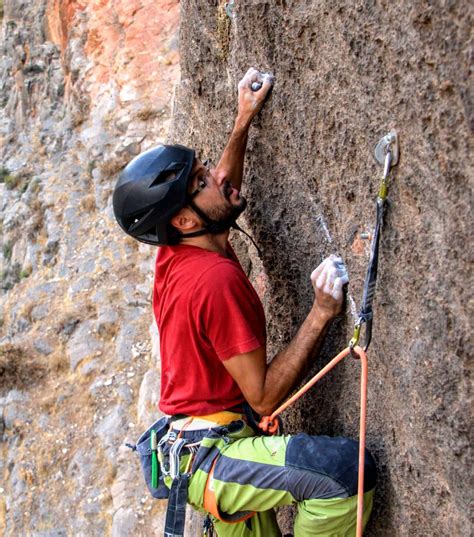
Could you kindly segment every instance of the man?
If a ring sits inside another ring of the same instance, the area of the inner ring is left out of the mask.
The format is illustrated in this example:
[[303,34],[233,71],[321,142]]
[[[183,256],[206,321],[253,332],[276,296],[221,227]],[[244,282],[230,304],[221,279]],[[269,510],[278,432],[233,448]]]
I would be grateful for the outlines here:
[[[162,471],[171,490],[165,535],[179,535],[184,528],[181,513],[183,497],[198,510],[210,512],[218,536],[254,536],[270,537],[280,535],[272,508],[287,504],[298,504],[294,533],[299,536],[353,535],[355,531],[358,452],[357,442],[343,438],[313,437],[302,434],[294,436],[260,436],[252,426],[250,412],[244,417],[244,407],[248,404],[259,415],[269,415],[301,379],[320,347],[329,324],[341,311],[347,272],[341,259],[331,255],[310,274],[315,294],[311,310],[289,345],[267,363],[264,310],[256,293],[243,271],[228,241],[229,231],[247,204],[240,191],[248,132],[252,120],[261,109],[273,82],[270,77],[250,68],[239,84],[238,112],[233,131],[217,166],[213,167],[196,158],[193,150],[180,146],[159,146],[139,155],[123,171],[114,192],[114,212],[123,230],[140,241],[161,246],[157,254],[153,306],[160,334],[162,379],[160,409],[171,417],[171,427],[161,444]],[[369,518],[375,481],[375,465],[367,451],[364,522]],[[262,88],[252,91],[253,83],[260,83]]]

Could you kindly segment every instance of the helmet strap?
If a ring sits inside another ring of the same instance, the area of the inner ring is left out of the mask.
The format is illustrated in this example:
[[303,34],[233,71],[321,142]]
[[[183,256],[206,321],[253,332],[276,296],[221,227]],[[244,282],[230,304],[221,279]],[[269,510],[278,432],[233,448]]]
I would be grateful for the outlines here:
[[236,223],[235,219],[228,219],[221,222],[215,221],[209,218],[209,216],[203,211],[190,199],[188,202],[192,208],[204,221],[206,225],[203,229],[193,232],[184,234],[180,233],[180,238],[187,238],[205,235],[206,234],[217,234],[232,228],[242,233],[248,237],[257,250],[260,256],[263,254],[253,238]]
[[[192,199],[187,202],[194,211],[206,224],[203,230],[196,232],[201,234],[207,233],[214,234],[218,234],[228,230],[234,225],[235,221],[235,217],[220,221],[213,220],[201,209],[196,205]],[[190,234],[186,234],[186,236],[190,236]],[[202,231],[204,231],[204,233],[200,233]]]

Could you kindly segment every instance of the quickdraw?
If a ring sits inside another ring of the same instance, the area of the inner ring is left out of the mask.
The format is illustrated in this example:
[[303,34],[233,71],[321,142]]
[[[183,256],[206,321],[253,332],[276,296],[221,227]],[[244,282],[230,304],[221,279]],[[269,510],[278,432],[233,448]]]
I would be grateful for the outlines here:
[[[278,423],[277,416],[305,393],[341,361],[349,355],[360,360],[361,368],[360,387],[359,459],[357,516],[356,537],[362,537],[363,527],[364,472],[366,425],[366,415],[368,364],[366,352],[370,344],[372,332],[372,323],[373,317],[372,304],[374,296],[377,274],[379,242],[388,190],[388,177],[391,167],[398,163],[399,153],[397,132],[391,131],[378,142],[375,151],[375,156],[378,162],[384,166],[384,170],[377,200],[377,219],[371,246],[371,250],[365,282],[361,309],[355,324],[353,336],[347,348],[342,351],[334,358],[289,399],[274,411],[270,416],[266,416],[261,419],[259,426],[263,431],[273,434],[278,434]],[[366,329],[363,348],[358,346],[362,324],[366,324]]]
[[372,334],[373,312],[372,305],[375,292],[377,273],[380,236],[388,193],[388,177],[391,167],[397,165],[399,157],[398,139],[396,131],[391,131],[378,142],[375,151],[375,158],[384,168],[383,174],[376,203],[376,224],[372,238],[370,256],[364,286],[362,302],[357,321],[355,323],[353,336],[348,346],[352,349],[359,344],[362,324],[365,324],[365,334],[363,348],[367,351],[371,341]]

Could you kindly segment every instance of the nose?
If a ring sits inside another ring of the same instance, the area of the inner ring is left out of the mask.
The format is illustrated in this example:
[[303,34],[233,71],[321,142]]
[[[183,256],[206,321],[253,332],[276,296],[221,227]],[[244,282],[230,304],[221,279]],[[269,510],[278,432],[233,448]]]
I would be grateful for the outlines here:
[[219,187],[222,187],[226,181],[226,174],[216,168],[214,168],[210,170],[210,172],[214,179],[216,183]]

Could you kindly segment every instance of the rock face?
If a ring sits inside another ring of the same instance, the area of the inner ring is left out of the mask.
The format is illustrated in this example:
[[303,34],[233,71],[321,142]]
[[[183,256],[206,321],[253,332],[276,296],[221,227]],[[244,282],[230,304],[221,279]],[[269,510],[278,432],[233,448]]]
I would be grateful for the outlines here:
[[[359,306],[370,246],[358,240],[358,233],[374,228],[375,202],[381,170],[372,157],[377,140],[394,127],[400,135],[401,158],[390,179],[389,204],[382,239],[373,339],[369,354],[368,444],[376,457],[380,473],[375,511],[367,535],[469,535],[466,470],[468,463],[468,434],[469,266],[468,231],[472,225],[469,190],[468,138],[470,120],[467,1],[433,6],[422,2],[382,4],[373,2],[308,2],[290,1],[235,2],[229,18],[221,7],[183,1],[181,41],[181,81],[177,99],[173,139],[196,147],[201,155],[217,160],[233,123],[237,82],[250,65],[275,74],[275,89],[251,132],[246,167],[245,193],[249,202],[243,221],[263,252],[260,258],[251,244],[247,246],[253,280],[261,291],[268,314],[270,353],[275,353],[291,338],[312,302],[308,276],[326,254],[337,252],[346,260],[351,278],[350,295]],[[305,430],[315,433],[357,436],[359,365],[348,359],[285,416],[288,431]],[[350,340],[354,319],[348,303],[347,315],[334,326],[317,366],[321,366]]]
[[[241,223],[258,242],[262,255],[242,236],[232,238],[267,311],[270,356],[276,353],[292,336],[311,305],[310,272],[329,252],[343,255],[351,276],[347,312],[333,327],[315,369],[326,363],[351,337],[370,249],[358,234],[373,228],[380,169],[372,157],[375,142],[393,127],[400,135],[401,159],[390,177],[389,203],[382,239],[369,379],[368,444],[377,459],[380,474],[374,515],[366,534],[373,536],[469,535],[468,440],[469,391],[468,370],[470,301],[468,231],[471,227],[468,142],[472,121],[468,81],[469,5],[464,1],[434,6],[419,2],[393,4],[295,1],[181,2],[181,29],[178,41],[178,0],[91,2],[80,0],[5,0],[0,47],[0,261],[1,277],[0,314],[0,533],[7,535],[155,535],[163,531],[163,504],[147,496],[135,458],[126,447],[153,418],[159,387],[157,335],[152,325],[150,295],[155,250],[124,238],[113,219],[110,199],[117,171],[137,153],[167,138],[194,146],[201,155],[217,160],[232,126],[238,80],[250,65],[275,73],[277,84],[250,134],[244,192],[249,202]],[[285,415],[287,432],[357,436],[359,365],[348,359]],[[199,519],[189,514],[188,535],[198,534]],[[281,513],[282,526],[288,529],[292,512]],[[181,79],[170,110],[181,59]]]

